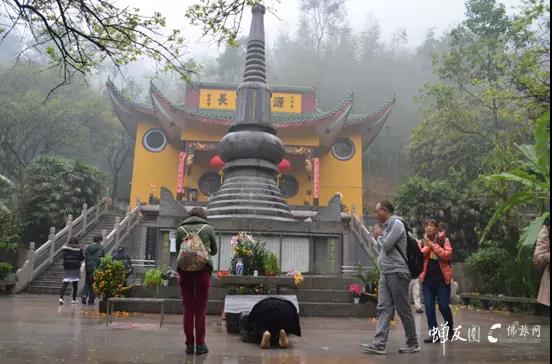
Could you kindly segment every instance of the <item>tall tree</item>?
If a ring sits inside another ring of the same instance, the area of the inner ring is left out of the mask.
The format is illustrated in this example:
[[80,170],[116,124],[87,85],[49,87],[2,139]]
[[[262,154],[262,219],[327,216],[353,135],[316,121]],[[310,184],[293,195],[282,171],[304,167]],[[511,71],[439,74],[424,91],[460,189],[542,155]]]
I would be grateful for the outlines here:
[[301,20],[305,29],[309,32],[308,34],[314,47],[315,53],[316,68],[315,72],[316,88],[320,91],[321,67],[321,58],[325,48],[332,39],[332,35],[336,34],[344,20],[346,16],[346,10],[345,6],[346,0],[301,0],[300,7],[302,14]]
[[54,153],[66,153],[84,157],[93,152],[100,153],[116,124],[115,119],[104,96],[75,79],[72,85],[62,89],[46,102],[44,102],[44,95],[59,79],[53,71],[39,73],[40,67],[33,64],[21,65],[12,68],[0,70],[0,140],[0,173],[10,178],[19,185],[23,181],[25,168],[33,159],[40,155]]
[[21,27],[27,29],[33,38],[32,45],[22,50],[22,55],[35,49],[45,51],[53,65],[60,68],[62,76],[57,85],[61,86],[67,83],[76,75],[85,75],[106,60],[111,61],[117,67],[134,61],[141,57],[146,56],[177,72],[184,78],[188,78],[196,71],[195,67],[182,60],[181,52],[184,39],[179,29],[167,30],[165,18],[159,13],[155,13],[151,16],[142,15],[136,7],[118,7],[113,1],[103,0],[83,0],[79,1],[67,0],[46,1],[24,0],[0,0],[8,24],[0,28],[0,33],[4,33],[2,40],[16,28]]
[[[508,199],[514,186],[506,180],[479,178],[484,175],[501,173],[513,169],[520,158],[520,149],[515,146],[530,143],[534,123],[542,114],[549,111],[549,35],[542,30],[549,29],[549,10],[544,1],[527,2],[520,14],[508,15],[503,5],[495,0],[467,0],[467,18],[446,37],[447,48],[436,55],[434,62],[438,81],[425,87],[420,100],[424,108],[424,120],[414,132],[409,148],[410,161],[415,168],[416,178],[406,182],[401,190],[398,201],[409,201],[410,206],[402,205],[407,212],[414,211],[416,205],[422,206],[429,203],[415,197],[421,190],[437,189],[441,185],[447,186],[449,196],[444,199],[437,194],[422,193],[429,198],[433,198],[431,210],[426,212],[426,216],[441,213],[459,229],[456,244],[464,248],[464,254],[479,248],[478,242],[496,207]],[[520,237],[524,219],[520,209],[511,209],[509,214],[502,214],[500,220],[488,233],[481,247],[495,245],[513,255],[517,254],[517,243]]]

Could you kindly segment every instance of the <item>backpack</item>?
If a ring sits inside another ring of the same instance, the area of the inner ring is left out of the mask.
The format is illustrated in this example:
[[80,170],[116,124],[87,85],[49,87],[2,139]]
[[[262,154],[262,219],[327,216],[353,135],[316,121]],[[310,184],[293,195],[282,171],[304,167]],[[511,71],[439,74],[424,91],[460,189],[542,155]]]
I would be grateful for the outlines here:
[[406,258],[397,245],[396,248],[400,254],[406,262],[408,266],[412,279],[417,279],[423,271],[424,267],[424,258],[420,248],[417,241],[413,235],[411,229],[407,223],[403,219],[398,218],[398,220],[402,222],[405,228],[407,237],[407,254]]
[[186,234],[181,244],[177,259],[177,266],[183,271],[193,272],[196,271],[201,271],[205,266],[209,259],[209,255],[202,240],[198,234],[208,225],[203,225],[199,230],[191,233],[182,227],[180,227]]

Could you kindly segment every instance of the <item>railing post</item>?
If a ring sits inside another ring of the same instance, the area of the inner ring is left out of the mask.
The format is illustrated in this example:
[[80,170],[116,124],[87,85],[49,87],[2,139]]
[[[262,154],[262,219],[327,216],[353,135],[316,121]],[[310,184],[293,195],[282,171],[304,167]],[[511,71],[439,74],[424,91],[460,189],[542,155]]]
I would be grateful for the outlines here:
[[354,216],[356,216],[356,207],[353,203],[351,206],[351,214]]
[[94,223],[97,223],[99,219],[100,209],[101,205],[101,201],[98,201],[96,205],[95,215],[94,219]]
[[120,226],[120,222],[121,220],[119,216],[115,217],[114,229],[115,231],[115,238],[113,248],[117,247],[119,243]]
[[68,228],[67,241],[66,240],[67,244],[69,241],[73,236],[72,232],[73,226],[73,215],[71,214],[69,214],[67,220],[66,227]]
[[49,233],[48,240],[50,241],[49,254],[49,260],[50,264],[52,264],[54,260],[55,254],[55,227],[50,227],[50,231]]
[[30,241],[29,246],[27,251],[25,263],[23,265],[19,270],[18,268],[17,274],[16,293],[18,293],[25,289],[32,280],[34,269],[35,247],[35,243]]
[[107,231],[106,229],[102,229],[101,232],[102,239],[102,243],[105,244],[106,239],[107,235]]
[[137,198],[136,201],[136,205],[138,208],[142,205],[141,204],[140,198]]
[[87,221],[88,205],[85,203],[84,202],[82,210],[83,222],[81,233],[86,233],[87,225]]

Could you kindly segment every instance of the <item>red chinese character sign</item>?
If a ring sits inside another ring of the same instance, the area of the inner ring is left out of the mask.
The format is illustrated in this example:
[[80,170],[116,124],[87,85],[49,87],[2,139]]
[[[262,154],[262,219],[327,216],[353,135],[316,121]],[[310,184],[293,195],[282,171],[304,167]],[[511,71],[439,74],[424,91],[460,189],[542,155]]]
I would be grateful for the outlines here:
[[178,165],[177,186],[177,199],[182,199],[183,192],[184,178],[185,168],[186,152],[180,152],[179,154]]
[[313,158],[313,190],[314,206],[318,206],[319,202],[320,190],[320,162],[319,158]]

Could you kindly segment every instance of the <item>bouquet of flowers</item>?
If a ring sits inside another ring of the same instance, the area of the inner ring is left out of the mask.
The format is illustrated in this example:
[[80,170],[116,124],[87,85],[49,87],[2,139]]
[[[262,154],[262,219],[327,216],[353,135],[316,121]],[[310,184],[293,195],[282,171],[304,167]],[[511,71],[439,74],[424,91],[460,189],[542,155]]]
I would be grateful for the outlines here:
[[297,271],[292,271],[288,272],[287,276],[293,278],[295,286],[298,287],[304,280],[304,278],[301,272]]
[[257,241],[250,235],[244,232],[241,232],[233,237],[230,242],[231,243],[234,254],[231,261],[231,270],[232,274],[237,274],[236,267],[240,260],[243,264],[243,275],[248,276],[252,276],[254,271],[257,271],[259,275],[265,275],[266,271],[266,262],[269,252],[265,249],[265,244]]
[[219,271],[216,273],[217,279],[221,280],[225,277],[230,275],[230,272],[228,271]]

